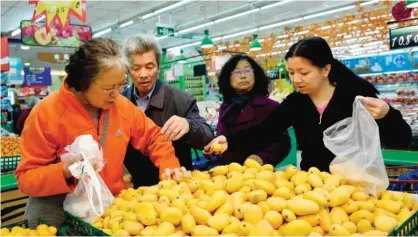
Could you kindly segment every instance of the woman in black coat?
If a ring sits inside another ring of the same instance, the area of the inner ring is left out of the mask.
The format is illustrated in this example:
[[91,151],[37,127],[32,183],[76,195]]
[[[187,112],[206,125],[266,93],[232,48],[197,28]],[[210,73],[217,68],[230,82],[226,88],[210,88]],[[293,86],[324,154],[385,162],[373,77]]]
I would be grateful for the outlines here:
[[344,65],[333,57],[331,49],[324,39],[317,37],[303,39],[291,46],[285,57],[291,81],[297,90],[285,99],[274,113],[276,127],[273,129],[277,133],[281,132],[293,125],[297,141],[302,153],[301,170],[307,170],[311,167],[316,167],[323,171],[329,171],[329,166],[335,155],[325,147],[323,140],[323,132],[337,122],[352,116],[354,100],[358,95],[366,108],[378,124],[381,142],[392,148],[407,148],[412,140],[412,132],[410,127],[403,119],[401,113],[382,100],[377,98],[378,92],[372,84],[356,75]]

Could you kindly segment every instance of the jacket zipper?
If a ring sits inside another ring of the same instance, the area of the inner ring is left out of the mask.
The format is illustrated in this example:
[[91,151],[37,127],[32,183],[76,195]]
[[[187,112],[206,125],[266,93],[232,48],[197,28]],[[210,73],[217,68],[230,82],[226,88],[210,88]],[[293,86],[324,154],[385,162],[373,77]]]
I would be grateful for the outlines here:
[[321,124],[322,122],[322,115],[320,115],[319,118],[319,123],[317,124]]

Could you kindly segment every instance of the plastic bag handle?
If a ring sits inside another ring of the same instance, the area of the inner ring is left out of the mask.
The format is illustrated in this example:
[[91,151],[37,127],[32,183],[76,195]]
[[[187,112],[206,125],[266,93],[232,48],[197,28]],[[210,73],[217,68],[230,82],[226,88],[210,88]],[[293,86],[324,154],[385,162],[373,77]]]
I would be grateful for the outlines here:
[[[88,198],[94,212],[97,216],[101,216],[104,212],[103,202],[102,198],[100,181],[98,180],[97,173],[92,166],[90,162],[86,157],[84,153],[84,152],[79,153],[81,154],[84,160],[85,164],[84,163],[85,174],[89,175],[90,179],[91,180],[86,180],[86,176],[85,175],[82,179],[87,191]],[[99,213],[96,209],[93,200],[92,196],[93,198],[94,190],[96,193],[98,198],[99,204],[99,209],[100,207]]]

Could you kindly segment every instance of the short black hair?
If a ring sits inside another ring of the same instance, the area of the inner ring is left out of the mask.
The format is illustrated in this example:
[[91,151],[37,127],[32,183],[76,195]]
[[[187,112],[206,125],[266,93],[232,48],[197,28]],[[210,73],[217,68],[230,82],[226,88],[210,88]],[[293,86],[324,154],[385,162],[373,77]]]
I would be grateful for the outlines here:
[[121,67],[126,71],[128,64],[122,53],[121,47],[114,41],[110,39],[98,38],[89,41],[77,49],[70,57],[69,63],[66,65],[65,70],[67,74],[66,82],[69,87],[82,92],[86,91],[99,74],[100,73],[116,66]]
[[255,94],[260,94],[268,96],[269,95],[268,88],[270,81],[270,79],[265,73],[261,66],[253,59],[249,56],[245,54],[239,54],[232,57],[226,62],[222,68],[218,79],[218,83],[219,89],[224,98],[225,101],[231,101],[232,96],[236,94],[235,89],[231,87],[230,80],[231,74],[235,69],[239,61],[244,60],[248,61],[254,71],[254,77],[255,83],[252,92]]

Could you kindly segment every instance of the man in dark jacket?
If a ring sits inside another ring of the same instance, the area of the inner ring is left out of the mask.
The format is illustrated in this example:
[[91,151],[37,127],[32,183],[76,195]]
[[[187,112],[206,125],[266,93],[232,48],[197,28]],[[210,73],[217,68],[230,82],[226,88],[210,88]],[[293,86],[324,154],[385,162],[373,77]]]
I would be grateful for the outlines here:
[[[185,92],[169,86],[158,79],[160,66],[161,51],[160,47],[154,38],[147,36],[134,36],[129,38],[125,41],[124,48],[124,54],[130,61],[129,73],[134,83],[126,90],[122,94],[142,109],[148,117],[161,127],[166,139],[172,141],[177,156],[181,164],[188,170],[192,170],[191,148],[201,149],[211,141],[214,137],[210,127],[200,115],[195,99]],[[143,157],[147,154],[142,154],[129,145],[125,159],[125,166],[132,175],[134,187],[157,184],[159,180],[159,173],[157,168],[151,163],[149,158]]]

